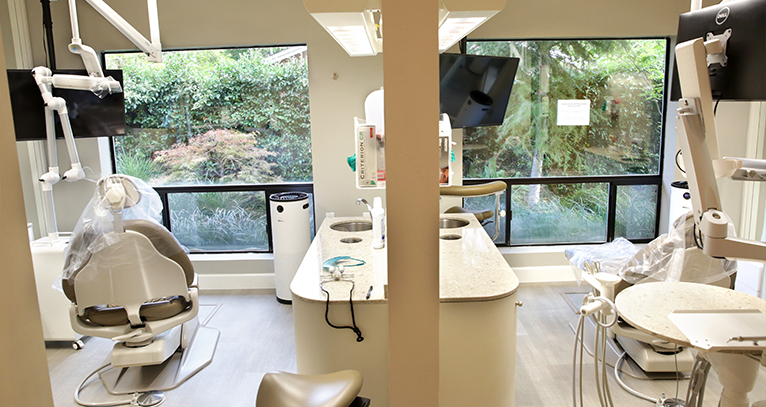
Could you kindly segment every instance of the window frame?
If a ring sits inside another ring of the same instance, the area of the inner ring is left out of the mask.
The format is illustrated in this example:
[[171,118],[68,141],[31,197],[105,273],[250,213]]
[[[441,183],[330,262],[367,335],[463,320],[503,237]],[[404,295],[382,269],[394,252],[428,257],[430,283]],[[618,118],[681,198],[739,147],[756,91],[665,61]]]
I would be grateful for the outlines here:
[[[667,124],[667,113],[670,96],[670,88],[672,80],[671,51],[671,38],[667,36],[647,36],[643,37],[620,37],[530,38],[463,39],[460,44],[461,53],[466,53],[468,42],[478,43],[485,42],[547,41],[632,40],[665,40],[665,67],[659,155],[659,167],[656,174],[612,175],[546,177],[490,178],[463,178],[463,185],[474,185],[494,181],[502,181],[506,183],[505,198],[506,215],[504,219],[505,225],[505,236],[499,236],[495,242],[498,247],[556,246],[579,244],[601,244],[614,241],[617,213],[617,191],[619,186],[655,185],[657,189],[654,236],[650,238],[636,239],[627,239],[633,243],[648,243],[659,236],[661,215],[665,149]],[[522,185],[532,185],[597,184],[608,184],[606,240],[602,242],[554,242],[513,244],[511,224],[513,219],[512,196],[512,187]]]
[[[216,193],[233,192],[261,192],[265,193],[266,209],[266,227],[268,246],[267,250],[192,250],[192,254],[249,253],[265,254],[273,253],[273,240],[272,236],[270,202],[269,198],[271,194],[283,192],[304,192],[310,194],[312,212],[311,215],[312,219],[316,219],[315,207],[313,203],[314,191],[313,182],[293,182],[266,184],[195,185],[183,185],[151,186],[159,195],[163,206],[162,215],[162,225],[172,233],[172,226],[169,208],[169,195],[176,193],[197,193],[212,192]],[[164,48],[162,52],[212,50],[225,49],[238,49],[306,46],[305,42],[290,44],[238,46],[192,47],[170,48]],[[114,136],[109,136],[108,140],[112,174],[117,174],[117,165]],[[137,50],[109,50],[100,52],[101,66],[106,66],[106,54],[142,53]],[[311,232],[313,238],[316,231],[316,225]]]

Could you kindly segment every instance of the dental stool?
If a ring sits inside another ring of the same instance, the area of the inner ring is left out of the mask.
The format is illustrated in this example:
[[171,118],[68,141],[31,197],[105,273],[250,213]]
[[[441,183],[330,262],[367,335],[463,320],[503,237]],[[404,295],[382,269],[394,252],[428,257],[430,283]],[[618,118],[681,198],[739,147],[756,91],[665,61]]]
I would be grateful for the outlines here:
[[274,371],[266,374],[261,381],[256,400],[256,407],[368,407],[371,400],[357,396],[362,387],[363,381],[362,375],[354,370],[344,370],[338,372],[319,375],[305,375]]
[[[83,335],[107,338],[116,342],[110,355],[101,367],[85,379],[75,393],[75,401],[82,405],[94,405],[79,401],[79,393],[87,379],[97,373],[109,394],[152,394],[151,398],[160,398],[156,403],[139,405],[158,405],[163,397],[154,391],[174,389],[211,362],[220,334],[218,330],[201,325],[198,320],[199,298],[195,272],[189,259],[182,247],[169,231],[155,221],[154,216],[147,213],[161,207],[157,193],[141,180],[121,175],[111,175],[99,180],[94,197],[78,223],[68,251],[61,283],[64,292],[71,302],[70,319],[74,331]],[[141,209],[144,204],[151,204],[146,211]]]
[[494,216],[495,222],[495,232],[491,240],[495,240],[499,234],[499,219],[501,215],[500,206],[500,196],[507,188],[507,184],[502,181],[495,181],[476,185],[440,187],[440,196],[468,198],[495,195],[495,205],[494,210],[476,210],[466,209],[461,206],[452,207],[446,210],[445,213],[470,213],[475,215],[477,219],[483,226],[488,223]]

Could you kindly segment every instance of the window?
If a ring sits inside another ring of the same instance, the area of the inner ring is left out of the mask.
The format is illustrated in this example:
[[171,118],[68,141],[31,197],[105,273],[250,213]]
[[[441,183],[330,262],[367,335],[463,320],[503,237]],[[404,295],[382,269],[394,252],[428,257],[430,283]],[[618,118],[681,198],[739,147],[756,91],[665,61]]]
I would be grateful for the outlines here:
[[[520,57],[520,63],[504,123],[499,126],[464,129],[463,166],[465,184],[484,182],[488,179],[501,179],[509,185],[505,195],[505,208],[509,213],[497,243],[514,245],[603,242],[622,236],[638,242],[648,241],[657,236],[662,154],[668,39],[598,39],[582,40],[467,41],[467,54]],[[467,199],[466,206],[478,206]]]
[[287,46],[173,51],[163,52],[163,64],[148,63],[142,53],[107,53],[104,58],[107,69],[123,69],[127,135],[113,138],[113,160],[116,172],[135,176],[146,181],[160,193],[164,203],[164,222],[180,242],[193,251],[271,251],[268,196],[272,193],[296,190],[312,193],[312,174],[307,60],[305,46]]

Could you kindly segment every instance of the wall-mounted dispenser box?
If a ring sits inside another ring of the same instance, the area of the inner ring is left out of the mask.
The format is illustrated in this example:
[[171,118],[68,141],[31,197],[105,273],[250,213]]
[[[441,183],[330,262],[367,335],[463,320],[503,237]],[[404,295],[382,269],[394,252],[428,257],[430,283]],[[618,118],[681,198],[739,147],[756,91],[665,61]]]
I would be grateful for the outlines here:
[[383,135],[378,132],[377,126],[367,123],[363,120],[358,118],[354,118],[355,125],[356,175],[356,184],[357,188],[385,188],[385,162],[384,151],[385,147]]
[[450,120],[447,114],[440,115],[439,128],[439,161],[440,173],[439,182],[440,186],[451,186],[453,173],[452,168],[453,159],[452,148],[452,130]]

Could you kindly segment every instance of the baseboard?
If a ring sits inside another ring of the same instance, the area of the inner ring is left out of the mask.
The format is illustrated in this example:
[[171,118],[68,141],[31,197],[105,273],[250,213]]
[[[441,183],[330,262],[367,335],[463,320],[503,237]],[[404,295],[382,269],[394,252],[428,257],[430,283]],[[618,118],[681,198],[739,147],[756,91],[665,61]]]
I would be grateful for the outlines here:
[[201,290],[225,290],[248,289],[275,289],[275,278],[274,273],[257,273],[241,274],[198,274],[198,285]]
[[532,283],[555,282],[570,282],[575,281],[575,279],[571,266],[568,265],[564,266],[553,266],[531,267],[512,267],[512,269],[521,283]]

